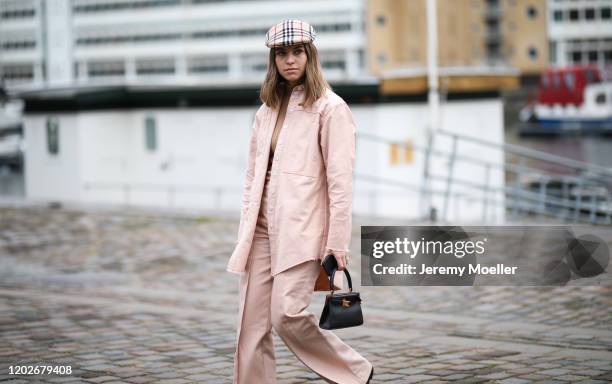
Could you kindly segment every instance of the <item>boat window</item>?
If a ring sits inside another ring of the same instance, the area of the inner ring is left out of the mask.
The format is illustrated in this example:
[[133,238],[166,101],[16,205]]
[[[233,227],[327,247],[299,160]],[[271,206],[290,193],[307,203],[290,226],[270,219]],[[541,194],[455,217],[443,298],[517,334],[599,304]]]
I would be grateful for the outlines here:
[[594,76],[593,72],[589,70],[590,71],[585,71],[585,75],[586,77],[587,83],[592,83],[594,80]]
[[555,74],[554,76],[553,74],[553,83],[555,88],[560,88],[561,82],[559,74]]
[[544,88],[548,88],[550,83],[549,78],[547,75],[543,75],[545,76],[542,76],[542,84]]
[[605,104],[606,102],[606,94],[604,93],[598,93],[595,98],[596,104]]
[[573,73],[566,73],[564,77],[565,82],[565,86],[568,88],[573,89],[574,87],[575,82],[574,75]]

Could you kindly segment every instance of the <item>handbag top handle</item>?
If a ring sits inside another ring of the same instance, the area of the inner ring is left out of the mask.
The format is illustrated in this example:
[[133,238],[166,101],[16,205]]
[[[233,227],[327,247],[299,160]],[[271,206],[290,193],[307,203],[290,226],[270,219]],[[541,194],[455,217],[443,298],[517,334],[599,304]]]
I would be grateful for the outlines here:
[[[329,278],[330,284],[331,295],[333,295],[334,291],[333,284],[335,274],[337,270],[338,269],[333,269],[331,274]],[[344,272],[347,278],[349,287],[349,292],[352,292],[352,282],[351,277],[349,273],[347,268],[345,266],[344,271]]]

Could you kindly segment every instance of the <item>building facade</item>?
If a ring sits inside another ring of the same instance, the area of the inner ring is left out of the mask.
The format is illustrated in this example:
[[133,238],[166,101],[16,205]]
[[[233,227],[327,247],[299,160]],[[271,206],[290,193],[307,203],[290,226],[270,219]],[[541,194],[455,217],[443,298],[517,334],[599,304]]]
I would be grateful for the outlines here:
[[323,67],[331,81],[342,82],[357,81],[364,78],[364,39],[363,0],[312,1],[190,0],[0,0],[0,73],[8,87],[70,86],[75,84],[158,83],[209,85],[256,84],[264,78],[269,50],[263,43],[267,28],[284,19],[299,18],[312,23],[318,33],[318,46]]
[[[548,65],[548,54],[546,0],[437,0],[438,62],[441,67],[480,67],[483,73],[491,70],[513,68],[524,74],[538,73]],[[371,72],[378,74],[398,68],[424,68],[427,62],[426,40],[427,32],[426,2],[407,0],[369,0],[367,15],[368,29],[368,61]]]
[[549,19],[548,32],[550,39],[551,64],[560,67],[576,64],[585,64],[612,65],[612,0],[549,0]]

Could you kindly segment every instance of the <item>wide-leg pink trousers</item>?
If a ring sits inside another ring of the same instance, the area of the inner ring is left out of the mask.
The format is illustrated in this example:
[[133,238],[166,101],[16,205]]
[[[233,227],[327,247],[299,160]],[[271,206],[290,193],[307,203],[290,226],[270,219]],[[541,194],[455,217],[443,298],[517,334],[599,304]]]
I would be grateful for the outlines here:
[[268,172],[252,247],[245,273],[240,277],[239,290],[240,298],[238,320],[236,349],[234,359],[234,384],[276,384],[276,369],[272,327],[287,346],[301,362],[329,383],[350,384],[361,384],[366,383],[372,367],[371,363],[356,351],[347,345],[331,331],[319,328],[317,316],[305,310],[310,303],[314,285],[319,273],[319,261],[309,261],[301,263],[274,276],[271,275],[270,248],[267,230],[267,197],[269,174]]

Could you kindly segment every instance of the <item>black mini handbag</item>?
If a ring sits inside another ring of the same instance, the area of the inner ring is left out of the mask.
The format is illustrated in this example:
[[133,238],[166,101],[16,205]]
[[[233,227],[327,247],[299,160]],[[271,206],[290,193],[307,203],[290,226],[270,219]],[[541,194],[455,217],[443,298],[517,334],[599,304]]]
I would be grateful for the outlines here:
[[363,324],[363,319],[360,294],[352,291],[352,281],[347,268],[344,268],[344,272],[347,278],[350,292],[334,294],[333,284],[334,276],[337,270],[337,264],[333,255],[328,255],[322,264],[329,276],[331,294],[326,295],[326,299],[319,323],[320,328],[330,330],[358,326]]

